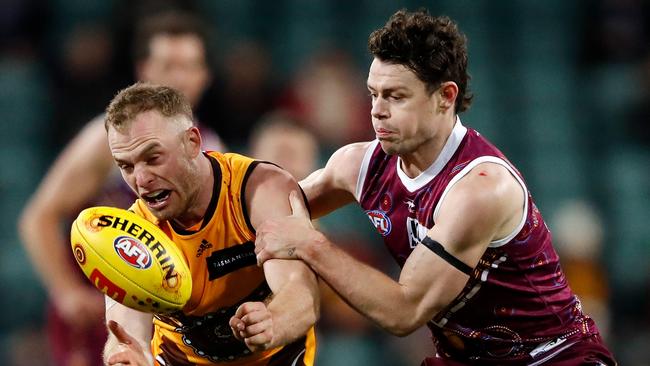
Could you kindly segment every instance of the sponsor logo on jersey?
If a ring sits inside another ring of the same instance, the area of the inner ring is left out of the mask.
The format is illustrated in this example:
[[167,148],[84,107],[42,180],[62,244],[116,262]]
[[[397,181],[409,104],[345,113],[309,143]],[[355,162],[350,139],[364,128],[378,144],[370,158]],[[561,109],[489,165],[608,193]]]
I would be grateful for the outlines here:
[[390,234],[392,228],[392,224],[389,217],[384,211],[378,210],[370,210],[365,212],[370,220],[377,230],[382,236],[386,236]]
[[380,203],[380,209],[384,212],[389,212],[392,208],[393,203],[393,199],[390,193],[386,191],[382,196]]
[[254,242],[251,241],[216,251],[213,252],[206,260],[210,281],[214,280],[239,269],[249,266],[253,266],[257,264],[257,261],[255,253],[255,246]]
[[146,269],[150,267],[152,262],[151,255],[146,247],[140,241],[128,236],[119,236],[114,241],[114,248],[117,253],[125,262],[133,267],[140,269]]
[[407,199],[408,200],[404,200],[404,202],[407,206],[409,213],[415,213],[415,204],[413,200]]
[[452,168],[451,174],[454,174],[458,172],[464,168],[470,161],[469,160],[464,162],[463,162],[457,165]]
[[198,250],[197,248],[197,252],[196,256],[197,258],[201,256],[204,252],[204,251],[213,247],[213,245],[209,242],[207,240],[203,239],[200,244]]
[[429,230],[427,227],[419,223],[418,219],[407,217],[406,222],[408,236],[409,244],[411,248],[415,248],[426,236]]

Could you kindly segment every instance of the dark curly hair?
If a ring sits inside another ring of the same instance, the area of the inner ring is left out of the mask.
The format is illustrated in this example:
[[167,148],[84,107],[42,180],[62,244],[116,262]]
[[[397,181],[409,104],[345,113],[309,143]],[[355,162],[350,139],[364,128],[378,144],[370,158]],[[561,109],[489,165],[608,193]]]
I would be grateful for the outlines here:
[[469,74],[467,72],[467,56],[466,37],[458,29],[456,23],[446,16],[436,17],[431,16],[426,9],[421,9],[415,12],[408,12],[403,9],[392,15],[385,26],[372,32],[368,41],[368,46],[370,53],[381,61],[403,65],[413,71],[419,79],[426,83],[427,90],[431,93],[437,89],[443,81],[455,81],[459,89],[457,98],[455,102],[455,109],[458,114],[468,109],[472,100],[472,96],[468,89]]

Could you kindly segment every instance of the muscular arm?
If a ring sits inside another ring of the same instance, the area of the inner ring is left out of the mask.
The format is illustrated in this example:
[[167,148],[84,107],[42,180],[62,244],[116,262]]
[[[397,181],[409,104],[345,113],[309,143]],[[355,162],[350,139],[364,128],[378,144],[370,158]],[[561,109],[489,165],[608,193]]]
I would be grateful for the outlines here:
[[[285,257],[286,248],[295,248],[292,255],[303,260],[353,307],[383,328],[396,335],[406,335],[423,325],[452,301],[461,292],[469,277],[420,243],[407,259],[397,282],[376,270],[356,260],[330,242],[321,234],[310,228],[309,222],[294,219],[281,222],[271,222],[262,229],[283,232],[283,243],[267,241],[258,246],[258,256],[262,261],[272,253],[272,257]],[[443,202],[434,227],[427,235],[442,244],[448,252],[473,268],[491,241],[499,238],[515,228],[522,214],[524,197],[522,188],[504,167],[489,163],[479,165],[452,188]],[[295,238],[287,242],[286,238]]]
[[[263,266],[266,279],[273,293],[271,301],[267,305],[272,317],[272,339],[264,348],[272,348],[289,343],[306,334],[309,329],[318,320],[320,302],[316,277],[306,264],[300,261],[278,260],[266,261]],[[253,227],[258,227],[265,219],[285,216],[291,213],[288,197],[291,190],[298,190],[298,185],[289,173],[269,164],[259,164],[251,175],[246,187],[246,204]]]
[[371,142],[362,142],[344,146],[335,152],[331,157],[325,167],[314,172],[300,182],[300,184],[308,199],[312,216],[314,219],[325,215],[345,205],[355,201],[354,195],[360,168],[364,155],[370,143]]
[[[87,201],[98,191],[110,170],[112,161],[107,144],[102,120],[98,118],[90,122],[59,156],[48,172],[24,209],[19,220],[19,229],[23,244],[36,271],[58,308],[66,319],[76,317],[76,321],[82,323],[95,320],[86,318],[96,318],[96,313],[103,311],[100,294],[93,289],[82,286],[81,279],[77,278],[67,265],[71,253],[67,237],[68,228],[63,227],[64,221],[74,216],[81,207]],[[99,308],[93,309],[88,299],[96,295]]]

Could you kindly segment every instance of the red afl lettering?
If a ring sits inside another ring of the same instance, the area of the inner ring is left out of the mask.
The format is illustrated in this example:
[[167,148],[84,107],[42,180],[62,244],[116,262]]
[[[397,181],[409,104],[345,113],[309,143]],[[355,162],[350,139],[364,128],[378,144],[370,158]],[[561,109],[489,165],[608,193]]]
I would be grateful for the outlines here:
[[93,285],[109,297],[122,304],[126,295],[126,291],[115,284],[111,281],[96,268],[91,272],[89,279],[93,284]]

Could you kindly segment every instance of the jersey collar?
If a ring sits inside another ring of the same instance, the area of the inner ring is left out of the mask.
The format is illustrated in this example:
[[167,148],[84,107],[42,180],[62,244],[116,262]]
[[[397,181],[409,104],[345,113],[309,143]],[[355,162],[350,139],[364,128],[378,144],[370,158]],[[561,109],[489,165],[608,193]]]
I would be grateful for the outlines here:
[[424,186],[437,176],[451,159],[461,143],[467,132],[467,128],[463,126],[458,116],[457,115],[455,124],[450,135],[437,158],[430,166],[415,178],[410,178],[401,168],[401,159],[399,156],[396,160],[398,177],[402,183],[409,192],[415,192]]

